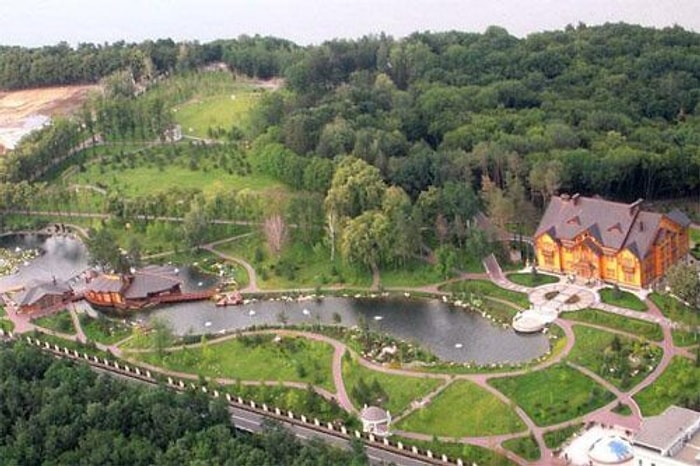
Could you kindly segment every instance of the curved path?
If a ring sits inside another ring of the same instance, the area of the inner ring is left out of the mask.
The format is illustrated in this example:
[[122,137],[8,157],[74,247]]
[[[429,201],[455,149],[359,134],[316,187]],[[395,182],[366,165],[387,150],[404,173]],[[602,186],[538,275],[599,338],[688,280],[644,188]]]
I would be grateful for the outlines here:
[[[543,427],[536,425],[520,406],[513,407],[516,413],[527,427],[527,431],[497,435],[456,438],[441,437],[440,440],[465,443],[487,447],[521,463],[526,461],[501,447],[503,441],[532,433],[543,455],[537,464],[551,464],[554,460],[551,450],[543,442],[543,433],[583,422],[600,422],[606,424],[619,424],[635,428],[641,421],[641,412],[633,397],[656,380],[666,369],[675,355],[690,357],[688,348],[678,348],[674,346],[671,331],[675,324],[664,316],[652,301],[646,300],[649,312],[641,313],[601,303],[595,306],[606,312],[656,323],[661,326],[664,338],[662,342],[651,342],[663,348],[663,356],[654,370],[643,380],[629,391],[623,392],[587,368],[568,362],[569,366],[579,371],[614,394],[616,399],[604,406],[575,419]],[[628,337],[639,338],[634,334],[593,324],[573,322],[561,318],[554,321],[566,334],[566,346],[556,354],[539,363],[522,369],[493,372],[454,374],[426,372],[404,368],[392,368],[366,360],[342,342],[316,333],[282,329],[272,329],[229,335],[217,341],[253,333],[273,333],[279,335],[302,337],[330,344],[334,349],[331,368],[335,394],[319,386],[313,388],[326,399],[335,399],[342,408],[349,412],[358,413],[347,392],[342,375],[342,359],[347,350],[363,367],[383,373],[413,377],[438,379],[444,381],[437,388],[423,397],[420,404],[428,404],[456,380],[465,380],[474,383],[504,402],[511,404],[512,400],[489,384],[489,379],[518,376],[563,362],[575,344],[573,324],[598,328]],[[532,290],[509,282],[498,266],[487,259],[485,263],[489,274],[462,274],[457,278],[443,283],[474,278],[482,279],[487,277],[500,286],[518,291]],[[214,246],[239,237],[235,237],[205,245],[201,247],[224,259],[241,264],[249,274],[249,285],[241,291],[252,292],[259,291],[254,268],[244,260],[217,251]],[[7,317],[14,322],[17,334],[37,329],[26,315],[17,314],[12,306],[7,305]],[[76,329],[76,335],[68,335],[42,329],[47,333],[75,341],[87,341],[74,308],[69,310]],[[138,364],[170,376],[196,380],[196,375],[165,370],[159,367],[145,365],[139,360]],[[633,410],[632,415],[623,417],[611,411],[619,402],[626,404]],[[423,287],[403,288],[404,291],[438,292],[442,283]],[[123,357],[123,352],[118,346],[97,344],[98,348]],[[431,435],[407,432],[397,432],[407,437],[422,440],[433,440]],[[398,420],[403,419],[421,406],[416,404],[399,413]],[[309,385],[301,382],[283,382],[283,386],[305,389]],[[279,381],[240,381],[246,385],[279,384]],[[216,382],[230,384],[238,381],[225,378],[216,378]],[[181,349],[181,345],[170,350]]]

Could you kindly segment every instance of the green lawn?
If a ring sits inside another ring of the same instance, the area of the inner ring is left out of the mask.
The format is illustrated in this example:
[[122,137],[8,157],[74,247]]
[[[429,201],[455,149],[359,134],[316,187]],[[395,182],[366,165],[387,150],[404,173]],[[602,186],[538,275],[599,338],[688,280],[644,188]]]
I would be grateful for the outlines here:
[[679,404],[684,398],[696,396],[700,391],[700,367],[695,367],[691,361],[679,356],[675,356],[671,363],[656,381],[636,395],[635,398],[644,416],[651,416],[659,414],[672,404]]
[[343,359],[343,377],[346,389],[356,407],[361,408],[361,404],[355,395],[356,389],[362,378],[366,384],[371,385],[375,379],[380,387],[389,397],[384,407],[396,415],[408,408],[411,402],[419,399],[434,390],[443,382],[439,379],[416,377],[411,377],[381,373],[367,368],[361,365],[349,356],[347,354]]
[[414,445],[424,451],[430,450],[437,456],[444,454],[455,461],[458,458],[462,459],[466,465],[474,463],[474,464],[488,466],[515,466],[516,464],[507,458],[496,453],[489,449],[472,445],[459,443],[432,441],[421,441],[412,439],[404,438],[395,435],[390,438],[394,441],[400,441],[406,446]]
[[247,261],[255,268],[257,275],[257,283],[260,288],[268,290],[323,286],[335,284],[342,284],[350,286],[369,287],[372,279],[370,271],[363,268],[356,268],[346,263],[337,255],[334,261],[330,261],[330,251],[323,245],[312,247],[306,246],[299,241],[292,240],[278,257],[271,253],[260,234],[255,234],[236,241],[223,244],[217,247],[217,250],[231,256],[241,258]]
[[2,317],[6,316],[6,312],[4,306],[0,306],[0,317]]
[[331,374],[331,366],[333,349],[329,344],[298,338],[284,338],[279,342],[273,342],[274,335],[258,335],[231,339],[221,342],[209,342],[202,346],[167,352],[161,358],[156,352],[140,353],[128,353],[130,357],[143,360],[149,363],[170,369],[204,376],[246,380],[291,381],[310,383],[334,390]]
[[641,312],[645,312],[648,310],[646,304],[637,297],[637,296],[630,292],[622,290],[615,290],[611,288],[605,288],[599,292],[601,301],[605,303]]
[[614,395],[580,372],[564,364],[558,364],[548,368],[518,376],[493,379],[488,382],[520,405],[538,425],[543,426],[559,423],[578,417],[603,406],[614,399]]
[[83,313],[80,317],[81,327],[89,340],[110,345],[124,339],[132,334],[132,328],[123,322],[118,320],[105,317],[93,318]]
[[574,331],[576,338],[576,343],[568,358],[568,360],[591,370],[620,389],[627,390],[639,383],[654,369],[660,360],[663,352],[660,348],[641,341],[619,336],[612,333],[584,326],[576,325]]
[[10,332],[14,331],[14,324],[12,321],[4,319],[0,319],[0,328],[4,330],[5,331]]
[[515,453],[528,461],[536,461],[540,459],[541,455],[537,442],[531,434],[530,436],[514,438],[503,442],[503,447]]
[[693,228],[689,228],[689,235],[692,242],[698,244],[700,243],[700,230]]
[[196,97],[174,109],[174,119],[182,126],[183,134],[204,138],[210,137],[209,128],[220,128],[228,130],[233,126],[243,127],[249,111],[256,103],[262,94],[260,90],[248,85],[238,85],[232,87],[229,93],[204,97]]
[[577,311],[564,313],[562,316],[567,319],[577,321],[586,322],[607,327],[634,334],[647,339],[655,341],[663,341],[663,333],[661,327],[657,324],[649,322],[592,309],[585,309]]
[[689,326],[693,326],[700,325],[700,315],[691,308],[672,296],[665,294],[654,293],[649,294],[649,299],[660,309],[665,316],[674,321],[682,323]]
[[672,336],[674,345],[680,347],[694,346],[700,343],[700,334],[695,332],[691,332],[683,330],[672,330]]
[[618,402],[618,404],[614,407],[612,411],[616,413],[624,416],[628,416],[632,414],[632,410],[630,406],[627,404],[622,403]]
[[463,293],[465,294],[472,293],[479,296],[488,296],[506,300],[518,305],[524,308],[528,308],[530,304],[526,294],[504,289],[487,280],[465,280],[457,282],[450,283],[441,287],[441,290],[448,291],[456,294]]
[[511,407],[486,390],[469,381],[456,381],[442,392],[428,405],[415,411],[398,423],[397,428],[407,431],[418,432],[433,435],[455,437],[490,435],[519,432],[527,428]]
[[230,189],[241,190],[246,189],[259,192],[286,192],[286,188],[279,182],[268,176],[255,173],[243,176],[236,173],[230,173],[222,168],[215,168],[192,170],[187,167],[175,164],[169,164],[160,169],[154,166],[139,166],[116,169],[110,166],[103,172],[97,167],[101,165],[91,164],[86,167],[86,171],[69,178],[69,182],[80,184],[101,184],[112,187],[118,186],[126,197],[131,197],[139,195],[154,194],[173,188],[190,189],[200,189],[207,195],[213,194],[220,191]]
[[570,426],[555,430],[544,433],[543,438],[547,447],[552,449],[556,449],[562,446],[568,439],[581,430],[583,424],[575,424]]
[[66,309],[57,313],[34,320],[33,323],[38,326],[63,333],[69,334],[73,334],[76,332],[70,314]]
[[400,268],[388,268],[380,270],[381,285],[385,287],[417,287],[441,282],[446,279],[438,274],[435,266],[421,260],[416,259],[408,261]]
[[[340,419],[348,427],[360,428],[361,426],[353,426],[353,416],[345,411],[336,403],[332,403],[312,390],[288,387],[277,384],[251,385],[234,384],[222,387],[222,390],[234,396],[239,396],[246,400],[253,400],[259,404],[265,403],[270,407],[279,408],[283,410],[290,410],[296,413],[303,413],[310,419],[316,417],[325,422],[332,422]],[[358,420],[354,421],[359,424]]]
[[538,273],[533,275],[532,273],[512,273],[507,275],[508,280],[520,285],[530,287],[535,287],[543,285],[556,283],[559,282],[559,278],[554,276]]

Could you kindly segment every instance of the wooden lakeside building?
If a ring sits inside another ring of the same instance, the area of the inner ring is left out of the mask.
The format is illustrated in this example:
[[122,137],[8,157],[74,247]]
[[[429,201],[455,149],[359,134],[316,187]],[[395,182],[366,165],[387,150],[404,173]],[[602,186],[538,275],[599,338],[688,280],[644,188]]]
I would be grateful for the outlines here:
[[572,196],[564,195],[552,198],[534,236],[534,240],[538,269],[569,275],[589,280],[597,280],[636,288],[647,287],[663,276],[671,266],[685,258],[689,251],[689,227],[691,222],[685,214],[678,210],[663,214],[641,210],[642,199],[630,204],[618,203],[597,198],[585,197],[576,194]]
[[122,310],[127,309],[140,309],[157,304],[208,299],[214,294],[213,290],[191,293],[182,293],[182,281],[177,275],[177,270],[171,267],[149,266],[129,274],[120,275],[103,273],[89,280],[84,291],[84,298],[91,304],[103,307],[111,307]]

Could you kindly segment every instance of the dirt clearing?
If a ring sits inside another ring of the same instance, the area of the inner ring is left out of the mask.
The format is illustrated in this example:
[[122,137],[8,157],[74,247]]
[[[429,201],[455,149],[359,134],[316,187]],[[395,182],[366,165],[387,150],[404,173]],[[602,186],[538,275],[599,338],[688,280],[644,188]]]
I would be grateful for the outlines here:
[[42,88],[25,90],[0,92],[0,145],[10,148],[14,147],[21,137],[47,122],[50,117],[69,114],[79,108],[90,91],[100,89],[95,85],[84,85],[80,86],[69,86]]

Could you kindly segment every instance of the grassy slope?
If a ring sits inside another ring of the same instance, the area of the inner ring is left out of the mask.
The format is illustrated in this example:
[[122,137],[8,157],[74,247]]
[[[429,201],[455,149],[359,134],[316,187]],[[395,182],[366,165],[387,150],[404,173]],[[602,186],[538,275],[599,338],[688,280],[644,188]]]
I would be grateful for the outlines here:
[[130,353],[132,357],[173,370],[202,375],[208,377],[220,377],[247,380],[293,381],[316,384],[334,391],[331,375],[331,365],[333,350],[331,346],[323,343],[301,339],[290,339],[297,347],[296,351],[288,351],[285,344],[272,344],[272,336],[264,338],[261,345],[246,345],[239,339],[231,339],[220,343],[214,342],[208,343],[205,350],[200,347],[174,351],[166,354],[161,358],[155,353]]
[[503,289],[491,282],[486,280],[467,280],[448,284],[440,288],[454,293],[474,293],[475,295],[495,297],[506,300],[525,308],[529,307],[529,301],[526,294]]
[[507,275],[507,278],[514,283],[529,287],[535,287],[547,284],[558,283],[560,278],[549,275],[541,274],[534,275],[531,273],[512,273]]
[[492,394],[471,382],[465,381],[456,381],[436,397],[429,405],[412,413],[399,423],[397,427],[403,430],[443,436],[457,437],[501,434],[525,430],[525,426],[515,413],[513,409]]
[[610,288],[604,288],[600,293],[601,301],[605,303],[641,312],[647,312],[647,307],[644,302],[639,299],[635,294],[622,290],[616,291]]
[[[386,407],[392,414],[398,414],[409,407],[410,402],[421,398],[436,388],[441,382],[436,379],[413,377],[408,377],[397,375],[386,374],[368,369],[347,357],[343,359],[343,377],[347,392],[352,396],[353,389],[361,378],[369,385],[375,378],[387,394],[389,399]],[[353,398],[353,403],[360,408],[358,401]]]
[[[632,387],[643,380],[650,370],[640,370],[638,374],[630,378],[627,386],[623,386],[624,384],[620,374],[610,372],[605,365],[605,360],[601,356],[610,351],[611,345],[615,336],[614,334],[593,328],[577,325],[573,327],[576,338],[576,343],[568,358],[571,362],[578,364],[591,370],[599,375],[619,388],[628,389]],[[623,337],[619,337],[622,345],[625,346],[632,343],[630,339]],[[660,360],[661,354],[661,350],[657,348],[652,350],[656,356],[655,361]],[[656,364],[650,364],[652,371]]]
[[659,378],[650,386],[646,388],[636,395],[635,398],[644,416],[650,416],[659,414],[672,404],[678,404],[683,397],[692,396],[696,396],[700,391],[700,368],[694,367],[691,361],[683,357],[675,356],[670,364]]
[[660,326],[656,324],[640,320],[612,314],[597,310],[587,309],[577,311],[564,313],[562,317],[572,320],[586,322],[632,333],[650,340],[657,341],[663,340],[663,334]]
[[538,425],[544,426],[566,421],[580,416],[604,405],[613,400],[613,394],[604,389],[592,380],[578,371],[563,364],[559,364],[549,368],[519,376],[494,379],[489,383],[520,405]]

